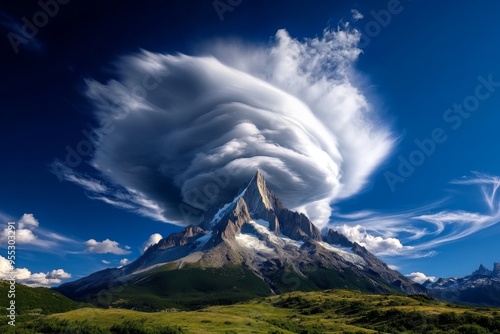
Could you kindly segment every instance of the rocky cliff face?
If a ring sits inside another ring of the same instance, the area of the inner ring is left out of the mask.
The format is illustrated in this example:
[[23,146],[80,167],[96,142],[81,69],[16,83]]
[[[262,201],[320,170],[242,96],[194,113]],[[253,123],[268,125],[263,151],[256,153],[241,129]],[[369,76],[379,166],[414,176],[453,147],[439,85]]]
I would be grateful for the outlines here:
[[[211,209],[198,226],[188,226],[178,233],[174,233],[148,249],[144,254],[131,264],[108,273],[100,272],[83,279],[62,285],[59,290],[63,292],[78,291],[80,297],[93,293],[92,287],[96,287],[92,277],[98,278],[101,282],[108,280],[108,284],[133,284],[141,280],[155,270],[163,267],[178,270],[186,267],[209,268],[223,268],[241,266],[255,275],[268,285],[270,293],[279,293],[288,289],[283,283],[286,275],[291,275],[298,283],[297,289],[342,288],[350,287],[375,292],[388,292],[425,293],[426,289],[393,270],[360,245],[351,242],[343,235],[333,230],[326,231],[325,235],[303,214],[289,210],[283,204],[268,187],[262,173],[258,171],[247,187],[230,202]],[[121,277],[121,282],[113,282],[117,274]]]

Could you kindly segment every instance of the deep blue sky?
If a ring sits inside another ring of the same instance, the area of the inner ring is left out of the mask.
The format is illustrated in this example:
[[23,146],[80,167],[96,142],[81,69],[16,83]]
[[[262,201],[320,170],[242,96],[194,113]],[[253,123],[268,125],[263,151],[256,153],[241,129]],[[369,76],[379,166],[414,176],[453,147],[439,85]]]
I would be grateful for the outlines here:
[[[60,268],[78,277],[106,267],[100,260],[110,261],[115,267],[122,258],[135,259],[144,241],[156,231],[165,236],[179,228],[89,199],[85,192],[69,182],[61,182],[47,167],[56,159],[64,159],[67,145],[74,147],[84,138],[82,131],[95,125],[92,106],[84,95],[86,77],[106,82],[112,75],[112,65],[120,56],[144,49],[155,52],[197,54],[200,45],[216,38],[236,38],[253,43],[267,43],[280,28],[286,28],[290,35],[299,39],[320,35],[325,27],[351,20],[351,9],[357,9],[365,18],[350,24],[366,35],[367,25],[375,20],[370,12],[386,9],[388,1],[317,1],[312,4],[304,1],[244,1],[220,20],[211,1],[150,1],[147,5],[130,1],[87,1],[73,0],[59,8],[59,13],[16,53],[10,45],[7,35],[13,28],[11,23],[40,11],[38,4],[23,5],[15,1],[4,1],[1,6],[0,47],[0,146],[2,171],[0,175],[0,219],[18,221],[24,213],[33,213],[44,232],[53,231],[74,240],[49,249],[30,245],[19,245],[17,266],[38,273]],[[473,186],[456,185],[449,183],[464,176],[471,177],[475,171],[493,176],[500,175],[500,161],[496,153],[496,143],[500,142],[500,115],[500,86],[455,130],[442,119],[445,111],[474,93],[480,75],[500,82],[499,5],[495,1],[456,2],[408,1],[401,1],[402,10],[365,45],[356,66],[364,92],[398,140],[391,154],[370,178],[365,190],[351,198],[334,204],[333,222],[337,211],[344,214],[368,210],[380,215],[413,211],[429,206],[422,214],[456,210],[483,213],[487,211],[480,191]],[[443,277],[467,275],[482,263],[489,266],[498,261],[500,226],[494,225],[466,237],[431,248],[436,254],[430,257],[412,258],[407,256],[383,257],[387,262],[396,266],[405,274],[418,271],[431,276]],[[386,181],[386,171],[397,172],[400,155],[406,159],[416,147],[413,140],[429,138],[435,128],[442,128],[447,138],[403,183],[398,183],[392,192]],[[108,238],[131,247],[131,253],[122,255],[84,252],[84,242],[90,239],[101,241]],[[85,163],[78,166],[79,173],[91,172]]]

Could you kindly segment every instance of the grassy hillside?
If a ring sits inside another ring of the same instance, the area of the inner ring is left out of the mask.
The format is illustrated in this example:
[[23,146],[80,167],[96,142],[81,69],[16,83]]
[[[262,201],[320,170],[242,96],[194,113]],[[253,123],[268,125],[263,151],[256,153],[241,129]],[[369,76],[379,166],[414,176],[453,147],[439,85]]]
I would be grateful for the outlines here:
[[[47,288],[34,288],[19,284],[16,284],[15,298],[16,304],[16,310],[19,315],[32,314],[48,314],[68,311],[82,307],[84,304],[75,302],[59,293]],[[7,307],[8,300],[7,296],[10,282],[5,281],[0,281],[0,294],[2,303],[0,309],[0,315],[4,315],[8,313],[5,307]]]
[[[34,288],[19,284],[16,284],[15,299],[16,313],[16,324],[25,323],[31,320],[48,314],[64,312],[91,305],[75,302],[59,293],[46,288]],[[8,318],[6,317],[8,313],[7,307],[10,300],[7,295],[9,289],[10,283],[6,281],[0,281],[0,318],[2,318],[0,325],[0,333],[8,333],[9,329],[13,333],[13,328],[7,325]],[[21,329],[15,333],[24,333]]]
[[[105,289],[99,288],[87,292],[83,297],[71,295],[76,287],[69,285],[58,287],[59,291],[71,298],[91,303],[99,307],[126,308],[136,310],[152,312],[159,311],[169,308],[176,308],[182,310],[194,310],[215,305],[227,305],[250,300],[259,297],[273,295],[270,287],[250,270],[242,266],[226,266],[218,268],[203,268],[193,265],[178,269],[174,269],[167,265],[151,272],[146,276],[130,282]],[[275,291],[284,292],[299,291],[315,291],[336,288],[342,288],[374,293],[384,292],[399,293],[396,288],[376,277],[371,278],[361,277],[347,268],[341,271],[330,269],[318,269],[314,271],[305,272],[307,277],[301,276],[294,272],[282,270],[274,272],[265,278],[271,283]],[[104,292],[109,298],[102,298]]]
[[84,300],[101,307],[127,308],[144,311],[159,311],[169,308],[176,308],[186,310],[198,309],[211,305],[223,305],[232,304],[271,294],[269,287],[259,278],[250,271],[242,267],[236,267],[213,268],[186,267],[178,270],[171,270],[167,267],[156,270],[136,281],[109,289],[111,300],[99,298],[100,292],[88,295]]
[[379,295],[341,290],[331,290],[319,292],[294,292],[272,297],[261,298],[248,302],[227,306],[214,306],[196,311],[147,313],[122,309],[98,309],[86,308],[38,318],[17,328],[19,333],[150,333],[325,333],[500,333],[500,309],[486,308],[475,308],[451,305],[436,301],[424,296]]

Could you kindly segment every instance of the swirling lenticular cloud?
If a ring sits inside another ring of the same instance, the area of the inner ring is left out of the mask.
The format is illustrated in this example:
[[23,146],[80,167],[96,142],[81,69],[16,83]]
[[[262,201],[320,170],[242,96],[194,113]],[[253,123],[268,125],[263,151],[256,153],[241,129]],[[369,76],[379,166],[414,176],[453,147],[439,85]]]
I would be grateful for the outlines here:
[[[88,80],[88,95],[95,107],[95,113],[101,125],[100,136],[96,142],[92,165],[101,172],[112,186],[94,197],[112,204],[136,210],[180,225],[189,223],[178,209],[182,202],[204,211],[208,205],[230,200],[253,175],[258,167],[266,176],[271,187],[287,206],[305,213],[319,225],[327,224],[331,203],[359,192],[371,174],[390,151],[393,143],[390,133],[381,123],[366,97],[357,85],[353,65],[360,53],[358,48],[359,32],[346,28],[333,31],[325,30],[322,37],[297,41],[284,30],[277,31],[272,44],[260,46],[231,42],[217,42],[206,48],[202,56],[174,55],[145,52],[125,57],[119,60],[117,78],[106,83]],[[220,175],[230,175],[230,184],[209,191],[209,203],[201,201],[196,195]],[[122,190],[111,193],[113,186]]]

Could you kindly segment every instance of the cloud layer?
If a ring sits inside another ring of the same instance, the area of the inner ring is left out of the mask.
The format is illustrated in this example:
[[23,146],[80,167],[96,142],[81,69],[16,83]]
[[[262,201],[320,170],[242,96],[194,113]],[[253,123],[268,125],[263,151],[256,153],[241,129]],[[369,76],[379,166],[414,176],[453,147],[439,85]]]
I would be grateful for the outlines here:
[[203,56],[169,55],[146,52],[122,58],[117,65],[117,78],[104,84],[88,79],[88,96],[93,103],[100,127],[94,130],[92,145],[95,149],[91,163],[106,182],[78,173],[66,167],[53,168],[58,175],[85,188],[92,198],[157,219],[182,225],[195,222],[199,216],[191,213],[206,210],[210,205],[229,201],[260,167],[272,188],[288,207],[305,213],[316,223],[324,227],[331,213],[330,203],[360,192],[370,175],[391,150],[393,141],[387,128],[383,126],[358,85],[352,65],[361,52],[357,47],[360,37],[357,31],[344,27],[335,31],[325,30],[322,37],[299,41],[293,38],[284,30],[278,30],[272,43],[258,46],[232,42],[213,42]]

